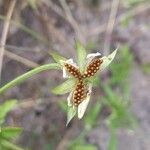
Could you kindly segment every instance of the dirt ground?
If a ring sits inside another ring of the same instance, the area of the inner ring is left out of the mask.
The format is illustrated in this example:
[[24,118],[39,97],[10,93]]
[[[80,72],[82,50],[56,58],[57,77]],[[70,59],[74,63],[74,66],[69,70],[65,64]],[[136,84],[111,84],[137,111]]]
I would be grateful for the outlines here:
[[[61,0],[56,1],[40,0],[36,4],[18,0],[13,13],[12,20],[7,38],[5,50],[13,53],[11,54],[5,53],[4,57],[2,70],[1,85],[28,71],[36,66],[48,63],[53,62],[52,58],[49,56],[48,52],[54,50],[66,57],[69,58],[73,57],[75,60],[74,38],[79,39],[83,44],[87,46],[87,51],[91,52],[95,52],[98,50],[104,54],[115,48],[118,44],[122,45],[127,44],[130,48],[130,50],[134,57],[134,64],[129,77],[131,92],[131,110],[136,116],[140,126],[134,131],[130,131],[122,129],[118,130],[118,136],[119,140],[118,145],[118,150],[149,150],[150,146],[150,93],[150,78],[149,73],[145,72],[141,66],[148,64],[150,64],[150,3],[144,0],[136,1],[133,4],[122,0],[117,6],[117,0],[85,0],[81,1],[69,0],[65,1]],[[65,127],[66,119],[66,114],[59,108],[58,102],[66,99],[68,95],[57,96],[52,94],[49,90],[63,81],[61,71],[47,71],[34,76],[23,83],[9,90],[0,96],[0,100],[3,101],[10,99],[17,99],[21,105],[13,110],[8,116],[6,123],[7,125],[24,127],[24,131],[18,142],[22,147],[29,148],[33,150],[47,150],[51,149],[64,150],[70,139],[77,137],[83,128],[83,122],[75,119],[68,128]],[[98,125],[89,132],[86,138],[87,143],[90,143],[96,145],[98,150],[107,150],[108,143],[110,136],[104,120],[99,116]],[[8,8],[9,0],[4,1],[0,1],[0,14],[5,15]],[[117,9],[116,17],[112,18],[110,25],[113,29],[112,33],[109,32],[107,27],[111,9],[115,10]],[[0,34],[2,33],[4,20],[0,19]],[[22,61],[12,56],[12,54],[16,54],[16,55],[26,59]],[[25,62],[29,59],[32,63]],[[115,22],[114,26],[112,26],[114,20]],[[108,51],[104,50],[108,47]]]

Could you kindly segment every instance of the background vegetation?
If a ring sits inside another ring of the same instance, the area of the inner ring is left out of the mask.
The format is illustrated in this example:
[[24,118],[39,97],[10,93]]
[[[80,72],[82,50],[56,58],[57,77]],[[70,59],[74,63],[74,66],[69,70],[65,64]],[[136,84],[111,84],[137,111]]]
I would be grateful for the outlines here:
[[[73,0],[30,0],[26,1],[12,0],[0,0],[0,88],[0,149],[5,150],[21,150],[25,149],[38,150],[100,150],[134,150],[149,149],[150,133],[150,119],[149,115],[150,103],[150,96],[149,92],[150,88],[150,49],[150,23],[150,5],[149,1],[143,0],[111,0],[85,0],[81,1]],[[100,51],[103,55],[107,55],[119,45],[119,49],[116,58],[106,71],[102,72],[98,77],[93,80],[94,88],[90,103],[83,119],[79,121],[76,117],[66,128],[67,104],[66,99],[68,95],[55,95],[52,89],[62,82],[63,82],[61,70],[53,70],[60,68],[54,62],[51,55],[53,52],[53,57],[57,53],[67,58],[71,58],[76,59],[76,55],[79,51],[75,44],[75,39],[80,41],[88,53]],[[19,78],[13,82],[9,82],[17,77]],[[41,68],[33,69],[40,66]]]

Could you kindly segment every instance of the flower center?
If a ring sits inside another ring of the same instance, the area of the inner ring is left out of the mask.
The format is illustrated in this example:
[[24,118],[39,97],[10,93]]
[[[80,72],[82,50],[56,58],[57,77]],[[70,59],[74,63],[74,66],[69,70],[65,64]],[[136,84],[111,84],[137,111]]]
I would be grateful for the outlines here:
[[86,98],[88,91],[84,82],[85,79],[95,75],[98,71],[100,68],[100,66],[102,63],[104,61],[98,58],[94,58],[89,64],[86,69],[84,73],[82,75],[81,72],[80,73],[79,69],[72,65],[67,63],[65,63],[65,67],[68,72],[69,73],[74,77],[77,79],[77,83],[73,94],[73,103],[75,107],[76,105],[76,107]]

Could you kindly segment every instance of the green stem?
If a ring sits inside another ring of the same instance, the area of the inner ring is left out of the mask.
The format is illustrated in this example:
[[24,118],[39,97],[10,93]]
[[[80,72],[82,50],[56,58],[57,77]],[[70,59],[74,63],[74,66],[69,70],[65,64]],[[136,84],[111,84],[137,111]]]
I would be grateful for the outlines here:
[[2,87],[0,89],[0,94],[4,92],[8,89],[17,85],[30,77],[36,74],[46,70],[53,69],[60,69],[60,65],[56,63],[52,63],[54,64],[48,64],[40,66],[28,72],[27,72],[24,74],[16,78],[8,83]]

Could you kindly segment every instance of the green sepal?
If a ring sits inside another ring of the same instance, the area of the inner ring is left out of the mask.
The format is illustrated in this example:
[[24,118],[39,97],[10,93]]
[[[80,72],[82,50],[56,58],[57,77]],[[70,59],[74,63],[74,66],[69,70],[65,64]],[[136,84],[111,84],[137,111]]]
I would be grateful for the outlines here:
[[75,107],[69,106],[68,109],[67,117],[67,121],[66,125],[67,127],[69,123],[73,118],[76,114],[77,110],[77,108]]
[[70,79],[67,80],[53,89],[50,91],[54,94],[61,95],[71,92],[74,87],[76,82],[75,79],[70,78]]

